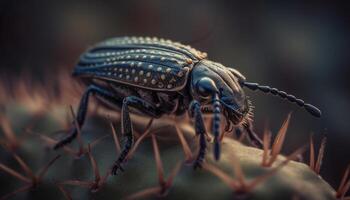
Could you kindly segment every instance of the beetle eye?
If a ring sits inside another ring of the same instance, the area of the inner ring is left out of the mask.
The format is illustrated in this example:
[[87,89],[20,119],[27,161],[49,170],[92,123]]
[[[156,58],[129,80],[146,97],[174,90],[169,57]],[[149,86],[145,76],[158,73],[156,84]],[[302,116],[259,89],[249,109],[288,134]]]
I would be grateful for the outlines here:
[[208,97],[213,94],[218,92],[218,91],[213,80],[209,78],[205,77],[199,80],[196,85],[197,93],[202,97]]
[[207,90],[208,89],[202,86],[204,85],[198,84],[197,85],[197,90],[198,94],[202,97],[209,97],[211,93],[209,92],[211,91]]

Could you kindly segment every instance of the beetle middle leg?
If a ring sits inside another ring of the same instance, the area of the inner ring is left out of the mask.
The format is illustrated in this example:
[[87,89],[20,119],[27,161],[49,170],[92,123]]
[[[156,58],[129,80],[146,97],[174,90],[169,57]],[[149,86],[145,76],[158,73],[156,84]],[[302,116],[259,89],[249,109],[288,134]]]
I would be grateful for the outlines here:
[[189,107],[189,111],[190,117],[194,118],[194,122],[195,130],[196,135],[199,135],[199,151],[196,159],[193,166],[195,168],[194,169],[203,167],[202,166],[202,165],[205,155],[207,146],[206,141],[206,137],[205,139],[206,134],[206,130],[203,119],[202,114],[200,107],[200,103],[198,101],[194,100],[195,101],[192,101]]
[[131,121],[130,116],[129,107],[132,107],[137,109],[141,111],[146,114],[155,118],[159,117],[159,114],[157,109],[156,106],[138,97],[134,96],[128,96],[130,97],[125,97],[123,101],[121,113],[121,125],[123,137],[125,138],[124,146],[122,151],[118,158],[115,162],[112,168],[112,175],[116,175],[118,171],[119,170],[123,171],[123,168],[121,166],[133,145],[134,141],[133,130]]
[[[96,85],[90,85],[86,90],[83,95],[80,102],[77,115],[76,118],[78,126],[81,127],[84,123],[86,117],[90,95],[95,94],[107,99],[111,101],[117,101],[118,97],[114,95],[106,89],[103,88]],[[59,141],[54,147],[54,149],[57,149],[62,147],[71,142],[76,138],[77,134],[77,128],[74,126],[68,134],[68,135]]]

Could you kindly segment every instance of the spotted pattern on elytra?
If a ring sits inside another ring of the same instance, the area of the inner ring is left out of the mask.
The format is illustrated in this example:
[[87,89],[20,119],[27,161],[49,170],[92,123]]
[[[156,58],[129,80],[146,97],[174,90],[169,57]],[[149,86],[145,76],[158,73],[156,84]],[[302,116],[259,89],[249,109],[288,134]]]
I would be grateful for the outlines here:
[[[109,39],[100,43],[96,46],[97,50],[99,48],[113,47],[117,46],[121,49],[126,48],[126,49],[133,48],[139,49],[139,47],[142,47],[146,49],[155,49],[157,48],[166,49],[170,51],[181,52],[181,53],[186,55],[192,59],[202,59],[206,57],[206,53],[201,52],[195,49],[188,45],[184,45],[178,42],[174,42],[170,40],[166,40],[161,38],[153,37],[154,38],[148,37],[119,37],[115,38]],[[136,50],[135,51],[137,54]]]
[[92,76],[98,79],[102,79],[154,90],[175,91],[181,89],[185,86],[189,73],[194,65],[207,55],[188,46],[173,42],[154,38],[146,38],[126,37],[124,38],[114,38],[101,43],[92,48],[82,55],[75,69],[74,74],[82,76]]
[[114,81],[146,88],[151,88],[171,90],[175,90],[185,84],[187,78],[186,77],[189,71],[189,67],[179,68],[174,68],[166,67],[161,65],[138,62],[137,65],[133,64],[129,61],[124,63],[115,61],[116,62],[108,62],[98,66],[77,68],[74,73],[83,74],[86,76],[91,76],[102,79]]

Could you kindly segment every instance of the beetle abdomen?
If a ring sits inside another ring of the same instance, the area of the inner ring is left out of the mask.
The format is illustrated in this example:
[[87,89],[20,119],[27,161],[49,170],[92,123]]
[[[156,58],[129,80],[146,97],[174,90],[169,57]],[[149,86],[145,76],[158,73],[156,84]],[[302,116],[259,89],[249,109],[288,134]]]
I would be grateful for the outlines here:
[[182,89],[186,84],[189,72],[195,63],[204,58],[205,54],[198,51],[190,47],[177,43],[155,39],[146,38],[132,38],[127,37],[123,38],[114,38],[101,43],[92,48],[82,55],[79,62],[74,71],[74,75],[85,76],[112,81],[148,89],[167,91],[176,91]]

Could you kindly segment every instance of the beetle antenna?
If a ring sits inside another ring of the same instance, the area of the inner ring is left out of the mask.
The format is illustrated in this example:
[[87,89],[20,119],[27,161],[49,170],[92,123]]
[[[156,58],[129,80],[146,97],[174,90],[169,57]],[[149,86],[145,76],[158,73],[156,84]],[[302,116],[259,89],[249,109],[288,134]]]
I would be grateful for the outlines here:
[[289,101],[293,103],[295,103],[301,107],[304,107],[306,111],[307,111],[312,115],[316,117],[321,117],[321,111],[316,107],[310,104],[306,103],[301,99],[297,98],[293,95],[287,93],[283,91],[281,91],[276,88],[272,88],[268,86],[264,86],[257,84],[259,83],[254,83],[243,81],[240,82],[240,83],[242,87],[244,86],[254,91],[258,89],[259,90],[265,93],[270,93],[274,95],[278,95],[280,97]]
[[214,143],[214,158],[219,161],[221,149],[220,146],[220,138],[219,140],[220,134],[220,125],[221,105],[217,94],[215,94],[213,98],[213,125]]

